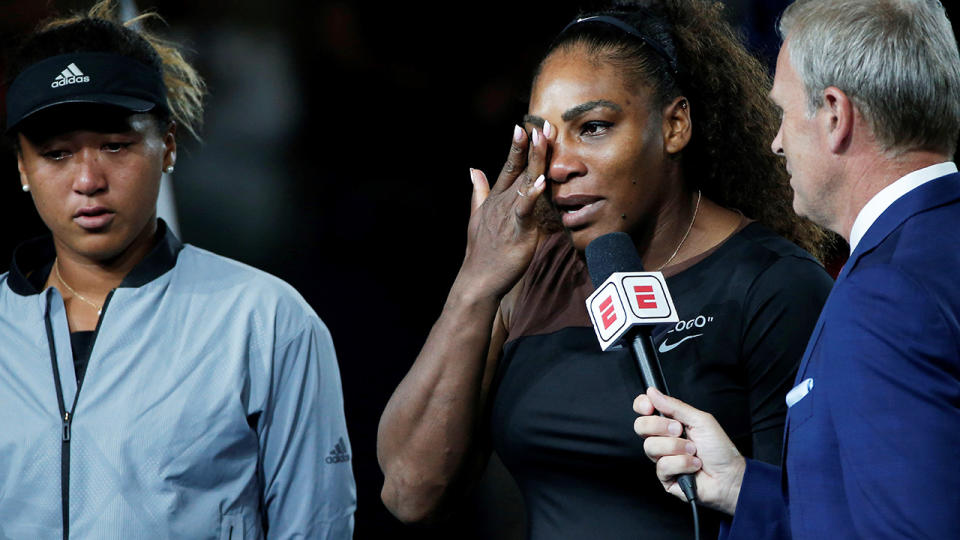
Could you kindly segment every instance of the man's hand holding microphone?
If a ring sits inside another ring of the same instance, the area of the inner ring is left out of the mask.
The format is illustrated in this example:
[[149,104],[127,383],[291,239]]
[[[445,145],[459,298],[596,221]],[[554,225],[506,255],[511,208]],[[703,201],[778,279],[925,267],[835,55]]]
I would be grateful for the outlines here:
[[[639,395],[633,403],[633,410],[641,416],[634,423],[634,431],[644,439],[644,449],[647,456],[655,463],[658,477],[665,490],[681,499],[686,500],[675,478],[683,474],[694,474],[697,487],[698,500],[701,505],[732,515],[735,510],[746,466],[746,461],[712,415],[697,409],[675,398],[665,395],[654,388],[648,388],[647,393]],[[681,438],[685,428],[687,438]],[[658,410],[663,416],[656,415]]]

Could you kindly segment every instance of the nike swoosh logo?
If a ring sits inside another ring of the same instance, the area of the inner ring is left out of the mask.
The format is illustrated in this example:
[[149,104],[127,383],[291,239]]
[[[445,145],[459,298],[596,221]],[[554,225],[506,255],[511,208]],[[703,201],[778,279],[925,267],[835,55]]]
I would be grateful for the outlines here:
[[668,344],[666,340],[660,344],[658,351],[661,353],[665,353],[672,350],[687,340],[702,336],[704,334],[696,334],[694,335],[690,335],[683,338],[677,342],[673,344]]

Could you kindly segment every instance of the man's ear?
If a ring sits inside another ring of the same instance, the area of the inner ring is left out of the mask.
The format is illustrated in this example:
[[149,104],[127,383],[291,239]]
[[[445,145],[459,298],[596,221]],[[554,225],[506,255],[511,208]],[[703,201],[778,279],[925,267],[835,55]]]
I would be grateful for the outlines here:
[[854,104],[847,94],[838,88],[831,86],[823,91],[823,105],[821,114],[823,114],[822,125],[829,151],[836,154],[841,153],[850,145],[854,131],[855,111]]

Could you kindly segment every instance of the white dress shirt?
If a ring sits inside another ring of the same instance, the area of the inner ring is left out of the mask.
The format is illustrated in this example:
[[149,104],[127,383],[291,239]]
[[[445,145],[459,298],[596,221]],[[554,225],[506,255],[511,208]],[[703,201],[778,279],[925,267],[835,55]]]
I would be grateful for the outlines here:
[[945,162],[917,170],[906,175],[884,188],[868,201],[858,214],[851,229],[849,242],[851,255],[870,227],[889,206],[904,195],[931,180],[950,174],[958,172],[958,168],[954,162]]

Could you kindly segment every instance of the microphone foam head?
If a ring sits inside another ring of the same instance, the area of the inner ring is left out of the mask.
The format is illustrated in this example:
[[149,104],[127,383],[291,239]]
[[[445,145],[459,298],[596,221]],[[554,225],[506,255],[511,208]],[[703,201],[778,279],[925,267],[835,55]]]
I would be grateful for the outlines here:
[[597,237],[587,245],[585,252],[589,274],[595,288],[602,284],[613,272],[643,272],[642,261],[630,236],[623,232],[614,232]]

